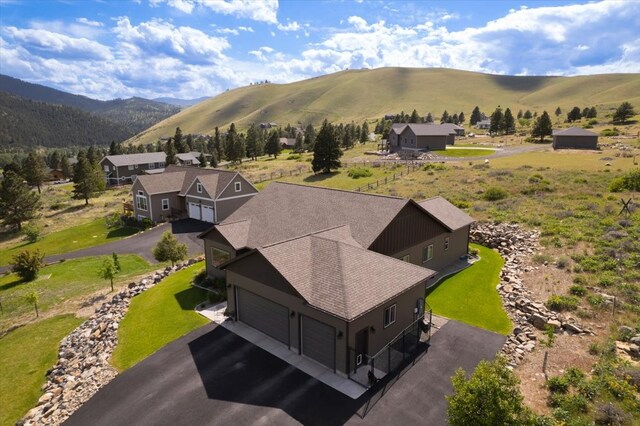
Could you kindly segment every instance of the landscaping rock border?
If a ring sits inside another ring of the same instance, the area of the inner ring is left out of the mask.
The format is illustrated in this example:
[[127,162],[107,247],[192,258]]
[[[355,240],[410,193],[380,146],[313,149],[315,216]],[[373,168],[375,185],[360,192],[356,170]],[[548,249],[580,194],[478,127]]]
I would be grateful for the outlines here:
[[528,231],[517,224],[499,223],[475,223],[471,229],[470,238],[475,243],[497,250],[503,258],[505,263],[500,274],[500,282],[497,289],[501,297],[503,306],[514,324],[513,332],[508,336],[501,352],[507,359],[509,366],[514,367],[522,361],[527,353],[533,351],[537,343],[537,336],[533,328],[543,331],[548,324],[558,332],[564,332],[568,334],[594,334],[592,331],[578,324],[574,318],[551,311],[542,303],[533,300],[532,295],[523,282],[521,276],[522,272],[529,272],[534,268],[527,263],[529,258],[540,249],[538,242],[540,235],[539,231]]
[[169,275],[201,260],[199,257],[159,270],[137,282],[130,283],[127,288],[120,291],[113,296],[110,302],[103,303],[90,318],[75,329],[61,341],[58,354],[58,363],[47,372],[47,380],[41,389],[45,392],[39,399],[36,406],[27,413],[17,424],[26,426],[43,424],[58,425],[62,423],[101,388],[117,376],[118,371],[109,364],[109,360],[118,341],[117,330],[129,307],[131,298],[153,287]]

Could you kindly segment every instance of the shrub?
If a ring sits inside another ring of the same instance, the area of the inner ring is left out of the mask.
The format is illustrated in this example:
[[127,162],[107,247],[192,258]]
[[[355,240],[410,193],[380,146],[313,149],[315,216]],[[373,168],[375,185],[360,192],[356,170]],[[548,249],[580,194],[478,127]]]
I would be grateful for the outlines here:
[[547,388],[553,393],[567,393],[569,389],[569,384],[564,376],[556,376],[549,379],[546,384]]
[[154,225],[153,221],[151,219],[147,218],[143,218],[141,222],[140,220],[140,224],[143,230],[145,230],[153,227]]
[[603,296],[599,295],[590,295],[588,296],[587,297],[587,301],[591,306],[596,307],[600,307],[604,306],[605,302],[605,300]]
[[528,181],[533,184],[541,182],[544,180],[544,177],[540,174],[537,173],[529,177]]
[[491,187],[486,190],[483,195],[483,199],[487,200],[488,201],[496,201],[501,200],[508,197],[508,192],[505,190],[501,188],[497,187]]
[[568,267],[570,262],[570,258],[566,256],[562,256],[558,258],[556,262],[556,266],[560,269],[564,269]]
[[364,177],[369,177],[373,174],[370,169],[366,168],[355,167],[348,170],[348,176],[354,179],[358,179]]
[[122,227],[124,223],[121,214],[117,212],[114,212],[104,217],[107,228],[117,228]]
[[591,343],[588,350],[589,354],[594,355],[599,355],[601,351],[601,350],[598,344],[596,343]]
[[551,257],[549,255],[538,253],[536,253],[532,258],[533,262],[540,264],[548,263],[551,261]]
[[422,170],[425,171],[433,170],[438,171],[446,170],[447,169],[446,165],[445,165],[441,163],[428,163],[423,166]]
[[290,160],[297,160],[301,158],[301,155],[299,154],[294,154],[290,155],[285,159]]
[[583,372],[579,369],[575,367],[569,367],[565,373],[564,376],[569,384],[574,386],[578,386],[583,380],[585,376]]
[[569,292],[572,295],[581,297],[581,296],[585,295],[586,291],[586,289],[581,285],[574,285],[570,287]]
[[630,415],[626,413],[623,409],[611,403],[605,403],[603,404],[599,404],[596,408],[595,424],[598,425],[617,426],[621,425],[628,424],[630,420]]
[[44,266],[44,253],[40,253],[37,249],[33,252],[23,251],[13,257],[11,264],[12,268],[12,272],[16,273],[21,278],[25,281],[33,281],[37,276],[40,268]]
[[573,310],[577,309],[579,299],[574,296],[556,295],[551,295],[545,304],[549,309],[556,311],[564,311]]
[[606,137],[615,136],[619,136],[620,134],[620,132],[618,128],[615,127],[612,129],[607,128],[601,131],[600,135]]
[[41,232],[41,228],[35,224],[33,224],[29,223],[23,227],[22,232],[25,236],[25,240],[29,242],[30,243],[34,243],[39,239]]

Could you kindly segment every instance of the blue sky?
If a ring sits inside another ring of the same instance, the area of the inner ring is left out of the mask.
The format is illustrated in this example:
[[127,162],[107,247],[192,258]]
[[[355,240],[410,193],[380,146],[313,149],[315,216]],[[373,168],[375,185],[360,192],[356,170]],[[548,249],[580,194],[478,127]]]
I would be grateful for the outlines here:
[[232,0],[144,0],[92,1],[0,0],[0,73],[71,92],[101,99],[136,96],[151,98],[162,96],[189,98],[215,95],[225,90],[264,80],[285,83],[346,69],[394,66],[442,67],[509,75],[576,75],[640,71],[640,0],[572,1],[401,1],[335,0],[322,1]]

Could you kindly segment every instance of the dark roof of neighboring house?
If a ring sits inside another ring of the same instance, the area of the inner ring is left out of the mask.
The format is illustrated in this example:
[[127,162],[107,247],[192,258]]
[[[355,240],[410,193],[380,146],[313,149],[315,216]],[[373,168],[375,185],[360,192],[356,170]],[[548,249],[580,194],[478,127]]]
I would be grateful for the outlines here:
[[349,225],[356,241],[364,247],[369,247],[398,213],[411,200],[394,197],[278,182],[273,182],[223,221],[215,227],[236,249],[258,247],[293,238],[336,226]]
[[491,120],[489,119],[483,119],[485,120],[481,120],[476,123],[476,125],[484,124],[485,125],[489,125],[491,124]]
[[[149,195],[156,194],[174,192],[180,192],[180,195],[184,195],[196,178],[204,178],[208,186],[205,188],[211,197],[217,198],[221,192],[238,173],[230,171],[215,169],[206,169],[195,167],[169,165],[165,168],[163,173],[151,175],[141,175],[137,179]],[[208,176],[215,176],[216,183],[213,185],[213,180]]]
[[569,128],[561,130],[553,130],[553,136],[589,136],[593,137],[594,136],[599,136],[595,133],[581,128],[574,127]]
[[442,197],[434,197],[417,203],[432,216],[439,219],[449,230],[454,231],[475,222],[473,218]]
[[198,155],[197,156],[192,152],[188,152],[190,153],[180,153],[176,154],[176,157],[181,161],[187,161],[191,160],[193,165],[199,165],[200,163],[199,159],[198,158],[200,154],[198,153],[194,153]]
[[289,146],[294,146],[296,142],[296,139],[294,138],[280,138],[279,140],[280,144],[283,144]]
[[152,163],[165,162],[166,158],[166,153],[162,152],[152,152],[150,153],[122,154],[123,155],[111,155],[105,156],[101,162],[106,159],[110,161],[114,166],[123,166],[139,164],[145,164]]
[[[443,123],[438,126],[440,126],[448,130],[453,133],[454,133],[458,130],[464,130],[464,127],[457,125],[453,123]],[[431,124],[429,125],[433,125],[435,124]]]
[[441,125],[427,124],[403,123],[396,123],[392,125],[392,131],[395,131],[396,134],[400,134],[404,132],[406,128],[410,128],[416,136],[447,136],[452,133],[450,129]]
[[352,238],[349,227],[343,226],[258,248],[253,253],[258,252],[275,268],[307,303],[313,307],[348,321],[352,320],[388,302],[434,275],[434,271],[365,249]]

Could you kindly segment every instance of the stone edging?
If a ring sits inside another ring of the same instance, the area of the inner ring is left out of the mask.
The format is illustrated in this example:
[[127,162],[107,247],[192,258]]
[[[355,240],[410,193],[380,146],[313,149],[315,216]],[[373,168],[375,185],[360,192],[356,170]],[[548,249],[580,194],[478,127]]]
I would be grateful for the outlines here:
[[474,242],[497,250],[506,262],[500,274],[500,282],[497,287],[504,308],[514,324],[514,328],[504,345],[501,352],[507,359],[509,366],[514,367],[524,359],[526,353],[531,352],[537,344],[537,337],[532,327],[542,330],[548,325],[553,326],[556,332],[564,331],[570,334],[595,334],[591,331],[581,326],[572,318],[549,310],[544,304],[532,299],[532,294],[526,287],[521,278],[521,273],[531,271],[532,267],[525,262],[540,248],[538,242],[540,235],[540,231],[528,231],[516,224],[509,224],[477,223],[471,229],[470,238]]
[[117,376],[118,372],[108,362],[118,341],[117,332],[120,321],[124,318],[132,298],[161,282],[167,276],[197,262],[201,258],[195,258],[178,264],[174,267],[166,267],[136,282],[130,283],[127,288],[120,291],[113,296],[110,302],[103,303],[90,318],[75,329],[61,341],[58,354],[58,361],[46,374],[47,380],[41,389],[45,392],[39,399],[36,406],[29,411],[17,424],[26,426],[43,424],[58,425],[62,423],[101,388]]

